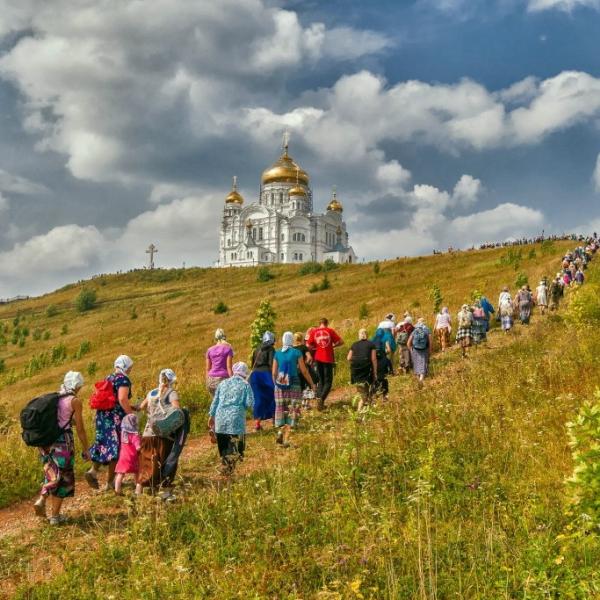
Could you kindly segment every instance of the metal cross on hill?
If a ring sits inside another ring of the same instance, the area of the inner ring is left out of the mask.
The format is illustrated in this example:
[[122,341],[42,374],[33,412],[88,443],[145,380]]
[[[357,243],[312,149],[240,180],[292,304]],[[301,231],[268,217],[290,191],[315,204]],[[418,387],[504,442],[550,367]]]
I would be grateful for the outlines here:
[[158,249],[154,244],[150,244],[150,245],[146,251],[146,253],[150,255],[149,262],[149,267],[150,269],[154,269],[154,254],[158,253]]

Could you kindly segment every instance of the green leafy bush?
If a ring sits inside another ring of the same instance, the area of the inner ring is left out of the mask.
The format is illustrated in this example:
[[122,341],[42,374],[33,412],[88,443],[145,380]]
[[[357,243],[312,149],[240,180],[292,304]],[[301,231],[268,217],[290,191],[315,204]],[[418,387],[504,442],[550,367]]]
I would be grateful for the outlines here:
[[527,274],[523,272],[519,272],[515,280],[515,285],[517,288],[521,288],[523,286],[528,284],[528,278]]
[[227,313],[229,309],[228,307],[223,301],[219,301],[215,306],[213,309],[214,314],[223,314]]
[[46,330],[43,335],[43,339],[45,340],[49,340],[51,336],[51,332],[48,330]]
[[68,334],[69,331],[68,324],[64,323],[61,329],[61,335],[65,335]]
[[327,275],[326,273],[320,283],[316,283],[312,285],[309,289],[309,293],[314,293],[327,290],[328,289],[330,289],[331,285]]
[[47,317],[50,318],[55,316],[59,313],[57,306],[53,304],[51,304],[47,307],[45,312]]
[[323,265],[319,263],[313,261],[305,263],[301,266],[299,270],[299,274],[303,276],[306,275],[319,273],[323,271]]
[[323,270],[326,271],[332,271],[338,269],[339,266],[333,259],[329,258],[324,261],[323,266]]
[[42,336],[42,330],[38,328],[37,328],[33,331],[32,338],[34,341],[38,341],[41,340]]
[[4,373],[6,370],[5,359],[0,359],[0,373]]
[[375,262],[373,265],[373,271],[375,275],[379,275],[380,271],[380,265],[379,261],[375,261]]
[[88,376],[93,377],[96,373],[98,369],[97,364],[96,362],[91,362],[87,365],[87,369],[86,369]]
[[359,310],[359,319],[362,320],[369,318],[370,312],[366,303],[364,303],[360,305]]
[[440,311],[442,306],[443,298],[441,291],[438,285],[434,283],[430,288],[429,293],[429,298],[432,302],[433,313],[436,314]]
[[81,342],[79,347],[75,355],[75,359],[79,360],[80,359],[91,351],[91,342],[88,340]]
[[75,302],[77,311],[80,312],[85,312],[93,309],[96,304],[97,300],[97,295],[95,290],[91,288],[83,288],[77,297]]
[[572,323],[579,325],[597,325],[600,321],[600,286],[594,283],[589,283],[576,289],[572,295],[566,315],[567,320]]
[[267,282],[273,279],[275,276],[269,269],[269,268],[265,266],[258,269],[257,277],[257,281],[262,282]]
[[268,331],[275,332],[275,326],[276,314],[271,304],[268,300],[262,300],[257,310],[256,316],[251,325],[251,333],[250,340],[251,348],[254,349],[258,347],[262,342],[262,338],[265,332]]

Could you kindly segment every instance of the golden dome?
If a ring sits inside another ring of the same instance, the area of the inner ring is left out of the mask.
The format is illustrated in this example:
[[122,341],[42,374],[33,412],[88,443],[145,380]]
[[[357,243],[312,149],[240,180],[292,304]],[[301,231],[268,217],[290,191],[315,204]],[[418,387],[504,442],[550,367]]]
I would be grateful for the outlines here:
[[309,185],[309,177],[307,173],[295,163],[289,155],[286,147],[284,147],[284,152],[274,164],[263,172],[261,180],[263,185],[271,183],[302,183],[305,185]]
[[333,191],[331,200],[327,207],[327,211],[330,211],[342,213],[343,211],[343,207],[341,203],[337,198],[337,194],[335,190],[335,188]]
[[297,185],[296,186],[290,189],[289,192],[289,196],[301,196],[306,197],[306,192],[301,186]]
[[228,196],[226,197],[225,202],[228,203],[233,203],[241,205],[243,204],[244,200],[240,193],[237,190],[237,176],[234,176],[233,181],[232,189]]

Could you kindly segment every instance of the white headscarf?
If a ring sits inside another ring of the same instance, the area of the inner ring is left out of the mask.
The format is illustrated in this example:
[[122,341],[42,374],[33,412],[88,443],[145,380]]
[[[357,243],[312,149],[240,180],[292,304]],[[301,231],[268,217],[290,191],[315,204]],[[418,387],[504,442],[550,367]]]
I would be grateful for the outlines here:
[[294,339],[293,333],[289,331],[288,331],[283,334],[282,339],[282,351],[285,352],[290,348],[293,347]]
[[129,356],[125,355],[121,355],[114,361],[114,369],[120,373],[125,374],[134,365],[133,360]]
[[160,371],[159,378],[159,386],[163,384],[162,383],[163,376],[167,379],[169,387],[171,387],[177,380],[177,379],[176,375],[172,369],[168,368]]
[[244,379],[247,379],[249,374],[249,369],[246,363],[240,361],[235,363],[232,368],[233,375],[238,376]]
[[68,394],[73,394],[83,386],[84,382],[83,376],[80,372],[72,371],[68,371],[64,377],[63,384],[61,388],[61,393]]

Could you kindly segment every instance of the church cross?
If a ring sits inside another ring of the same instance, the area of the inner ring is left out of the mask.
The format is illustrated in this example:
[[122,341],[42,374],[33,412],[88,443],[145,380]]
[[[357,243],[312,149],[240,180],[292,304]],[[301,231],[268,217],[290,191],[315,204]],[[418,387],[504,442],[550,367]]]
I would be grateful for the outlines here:
[[154,269],[154,254],[158,253],[158,249],[154,244],[150,244],[150,245],[146,251],[146,253],[150,255],[149,260],[149,267],[150,269]]
[[287,127],[284,131],[283,135],[283,139],[282,148],[283,149],[285,154],[287,154],[289,145],[290,133]]

